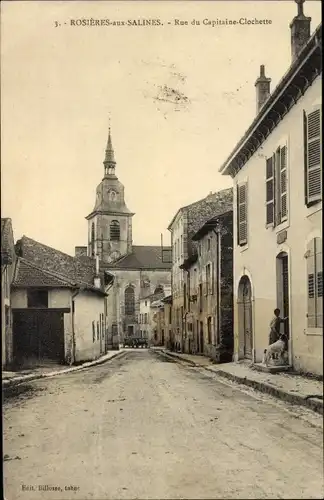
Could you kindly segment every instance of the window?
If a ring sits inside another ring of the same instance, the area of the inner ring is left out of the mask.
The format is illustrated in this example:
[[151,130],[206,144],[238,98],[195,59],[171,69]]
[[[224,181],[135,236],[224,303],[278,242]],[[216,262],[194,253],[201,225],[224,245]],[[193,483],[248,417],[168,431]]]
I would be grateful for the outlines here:
[[212,293],[211,275],[211,266],[212,265],[208,264],[206,266],[206,294],[211,293]]
[[100,336],[99,321],[97,321],[97,340],[99,340]]
[[322,118],[321,107],[318,107],[308,114],[304,113],[304,147],[305,169],[305,201],[306,205],[310,205],[319,201],[322,199],[322,148],[321,139],[322,135],[321,131],[322,125]]
[[211,344],[212,342],[212,319],[210,315],[207,320],[207,329],[208,339],[208,343]]
[[147,301],[145,301],[145,308],[147,305]]
[[135,296],[134,289],[132,286],[128,286],[125,290],[125,314],[128,315],[134,315],[135,311]]
[[211,249],[211,238],[208,238],[207,241],[207,251],[210,251]]
[[96,339],[95,328],[95,321],[92,321],[92,331],[93,341],[94,343]]
[[110,225],[110,239],[113,240],[120,240],[120,225],[118,221],[117,220],[113,220]]
[[322,246],[322,242],[321,238],[315,238],[308,244],[307,251],[307,275],[308,297],[307,324],[308,328],[323,328],[323,304],[322,300],[323,294]]
[[48,291],[46,290],[38,290],[28,289],[27,292],[27,307],[30,308],[47,308],[48,306]]
[[173,307],[169,306],[169,324],[173,323],[172,322],[172,308]]
[[145,319],[144,318],[144,323],[147,324],[147,313],[145,313],[144,317]]
[[199,302],[200,312],[202,312],[203,306],[203,288],[202,284],[199,284]]
[[238,245],[242,246],[247,244],[247,182],[237,186],[237,217],[238,239]]
[[183,287],[183,294],[184,308],[186,311],[187,305],[187,295],[186,284],[184,284]]
[[287,146],[283,146],[278,148],[274,154],[266,160],[266,224],[274,226],[278,225],[287,219],[288,210],[287,203]]

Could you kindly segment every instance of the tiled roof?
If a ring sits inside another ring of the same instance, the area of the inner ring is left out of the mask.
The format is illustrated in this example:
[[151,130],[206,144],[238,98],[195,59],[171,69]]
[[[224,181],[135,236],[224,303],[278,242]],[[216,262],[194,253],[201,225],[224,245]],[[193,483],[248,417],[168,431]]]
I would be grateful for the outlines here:
[[213,217],[205,222],[192,237],[193,240],[198,240],[200,239],[218,225],[218,224],[220,217],[224,216],[229,215],[232,213],[233,209],[231,206],[231,209],[224,212],[225,213],[220,213],[216,216]]
[[75,286],[75,283],[63,277],[59,277],[58,275],[40,268],[22,258],[19,258],[16,269],[14,279],[12,285],[15,287],[66,287],[70,288]]
[[[167,270],[171,269],[171,262],[163,262],[162,257],[161,246],[132,246],[132,253],[121,258],[114,263],[106,267],[121,269],[163,269]],[[165,247],[163,251],[167,250],[171,252],[171,247]]]
[[233,209],[233,188],[225,189],[218,192],[214,193],[206,198],[195,203],[187,207],[188,209],[188,238],[192,237],[206,221],[213,217],[219,216]]
[[61,277],[86,288],[96,290],[100,292],[100,290],[94,287],[95,267],[95,261],[89,257],[73,257],[60,251],[24,236],[16,243],[16,248],[17,254],[25,260],[37,267]]

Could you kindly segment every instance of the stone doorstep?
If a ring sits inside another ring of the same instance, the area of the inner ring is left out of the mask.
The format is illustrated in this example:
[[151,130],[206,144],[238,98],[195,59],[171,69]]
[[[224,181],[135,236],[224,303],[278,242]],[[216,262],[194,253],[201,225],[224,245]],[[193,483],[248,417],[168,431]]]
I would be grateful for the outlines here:
[[266,373],[275,373],[286,372],[291,370],[291,366],[289,365],[270,365],[270,364],[267,366],[263,364],[259,363],[253,363],[251,367],[253,370]]
[[[269,394],[277,398],[296,405],[305,406],[320,414],[323,414],[323,400],[318,398],[309,398],[300,394],[285,390],[276,386],[261,380],[256,380],[251,373],[252,377],[238,375],[229,371],[218,368],[218,365],[207,366],[199,363],[196,363],[192,360],[187,358],[183,355],[164,350],[160,351],[167,356],[179,359],[193,366],[196,366],[213,372],[222,377],[233,381],[237,383],[251,387],[261,392]],[[244,364],[244,366],[251,369],[249,365]],[[240,366],[238,362],[236,366]]]
[[21,383],[47,377],[49,378],[54,376],[68,373],[72,372],[77,371],[101,364],[114,358],[119,355],[125,354],[125,350],[121,350],[113,352],[108,356],[107,354],[93,361],[86,362],[78,366],[73,366],[50,372],[42,372],[33,373],[17,376],[10,376],[2,380],[2,388],[9,387],[15,385],[22,384]]

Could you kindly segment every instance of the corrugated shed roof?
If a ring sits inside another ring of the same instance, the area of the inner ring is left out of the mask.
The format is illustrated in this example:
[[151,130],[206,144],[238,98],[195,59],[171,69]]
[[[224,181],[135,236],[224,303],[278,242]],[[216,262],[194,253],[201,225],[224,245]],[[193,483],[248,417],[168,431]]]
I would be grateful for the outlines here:
[[[171,262],[163,262],[162,257],[162,252],[160,246],[132,246],[132,253],[121,258],[114,263],[106,267],[116,268],[129,269],[160,269],[171,270]],[[171,252],[171,247],[165,247],[164,251],[169,250],[167,251]]]

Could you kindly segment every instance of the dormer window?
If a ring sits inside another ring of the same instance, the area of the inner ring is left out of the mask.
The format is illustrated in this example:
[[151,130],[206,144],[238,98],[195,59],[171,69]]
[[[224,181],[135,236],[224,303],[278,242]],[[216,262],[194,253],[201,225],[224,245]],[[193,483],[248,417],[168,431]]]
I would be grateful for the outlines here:
[[120,240],[120,225],[118,221],[117,220],[113,220],[110,225],[110,239],[116,241]]

